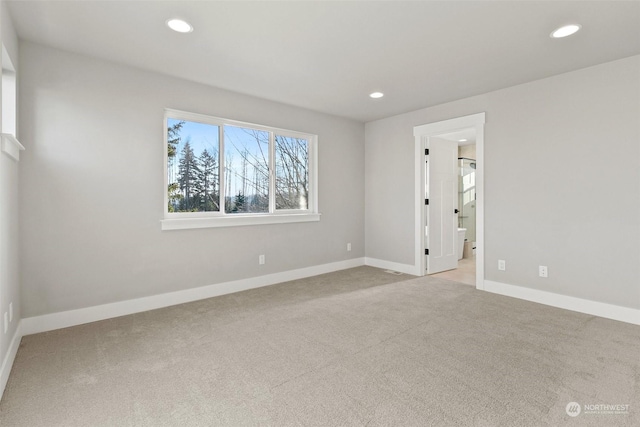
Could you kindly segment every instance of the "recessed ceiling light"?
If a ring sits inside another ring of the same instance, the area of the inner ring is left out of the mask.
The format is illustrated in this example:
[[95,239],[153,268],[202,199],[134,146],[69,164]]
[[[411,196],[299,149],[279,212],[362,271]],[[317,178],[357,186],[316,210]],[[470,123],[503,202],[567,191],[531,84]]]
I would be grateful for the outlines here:
[[466,139],[460,139],[459,142],[465,142],[468,140]]
[[193,27],[187,22],[183,20],[179,19],[171,19],[166,22],[166,23],[169,28],[177,32],[184,33],[188,33],[193,31]]
[[569,24],[571,25],[566,25],[559,28],[553,31],[550,36],[553,38],[561,38],[569,36],[575,33],[580,30],[581,26],[577,24]]
[[369,95],[370,97],[375,99],[376,98],[380,98],[384,96],[385,95],[381,92],[374,92]]

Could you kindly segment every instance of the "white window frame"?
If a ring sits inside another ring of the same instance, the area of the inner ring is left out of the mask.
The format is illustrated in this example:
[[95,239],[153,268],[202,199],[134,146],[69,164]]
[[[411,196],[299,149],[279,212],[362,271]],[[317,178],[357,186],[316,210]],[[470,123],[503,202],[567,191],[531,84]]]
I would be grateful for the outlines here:
[[[164,182],[163,190],[164,196],[164,217],[161,221],[161,230],[169,230],[274,224],[320,221],[320,214],[318,210],[317,159],[317,135],[217,117],[171,109],[166,109],[163,122],[163,136],[164,166],[163,170]],[[167,150],[168,138],[167,132],[169,119],[183,120],[218,126],[220,144],[218,162],[221,212],[168,212],[168,154]],[[225,213],[224,174],[224,125],[247,128],[269,132],[269,213]],[[307,209],[275,209],[275,134],[279,136],[304,139],[308,141],[309,165],[309,196]]]

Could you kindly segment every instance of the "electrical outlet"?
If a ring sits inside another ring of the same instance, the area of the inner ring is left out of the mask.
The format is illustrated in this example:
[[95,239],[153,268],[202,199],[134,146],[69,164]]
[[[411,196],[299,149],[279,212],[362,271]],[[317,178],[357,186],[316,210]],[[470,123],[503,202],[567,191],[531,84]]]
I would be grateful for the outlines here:
[[498,270],[502,271],[506,271],[506,261],[504,260],[498,260]]
[[8,318],[8,314],[6,311],[4,314],[4,333],[6,334],[8,330],[9,321]]
[[259,265],[264,265],[265,263],[265,255],[261,254],[263,255],[259,255]]
[[12,301],[9,305],[9,321],[11,322],[13,319],[13,310]]
[[351,243],[347,243],[347,251],[351,251],[352,247],[351,248]]
[[539,275],[540,277],[547,278],[548,276],[548,267],[546,266],[539,266]]

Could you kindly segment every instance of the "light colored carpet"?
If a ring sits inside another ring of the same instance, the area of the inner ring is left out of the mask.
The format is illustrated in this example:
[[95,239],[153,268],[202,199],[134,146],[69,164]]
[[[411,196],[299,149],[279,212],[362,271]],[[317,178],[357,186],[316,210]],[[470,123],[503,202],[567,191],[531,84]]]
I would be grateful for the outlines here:
[[[362,267],[211,299],[27,337],[23,338],[0,408],[0,426],[418,426],[476,425],[481,426],[640,425],[640,327],[482,292],[466,285],[441,279],[394,276],[370,267]],[[627,414],[581,414],[572,419],[564,410],[572,400],[581,404],[612,404],[629,405]]]

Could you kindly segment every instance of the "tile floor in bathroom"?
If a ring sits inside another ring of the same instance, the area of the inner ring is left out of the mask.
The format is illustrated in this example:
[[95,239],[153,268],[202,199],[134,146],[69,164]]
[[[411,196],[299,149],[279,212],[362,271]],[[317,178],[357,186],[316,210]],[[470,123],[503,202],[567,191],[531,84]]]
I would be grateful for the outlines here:
[[467,284],[475,287],[476,283],[476,277],[475,273],[476,267],[476,257],[474,256],[468,258],[464,258],[458,261],[458,268],[456,269],[443,272],[431,275],[431,277],[437,277]]

